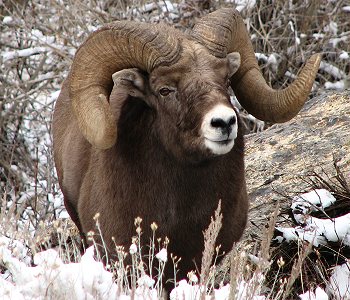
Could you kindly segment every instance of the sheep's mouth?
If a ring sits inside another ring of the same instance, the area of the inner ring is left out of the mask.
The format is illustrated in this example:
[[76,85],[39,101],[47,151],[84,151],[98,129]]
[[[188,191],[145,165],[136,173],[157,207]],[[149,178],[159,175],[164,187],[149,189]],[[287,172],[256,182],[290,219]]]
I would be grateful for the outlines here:
[[230,139],[216,140],[205,138],[205,145],[212,153],[216,155],[220,155],[228,153],[233,148],[234,144],[234,139]]
[[206,140],[213,143],[217,143],[219,145],[227,145],[231,143],[234,139],[229,139],[217,140],[206,138],[204,139]]
[[229,140],[216,141],[212,141],[218,143],[220,145],[229,145],[227,144],[231,143],[232,139],[227,139]]

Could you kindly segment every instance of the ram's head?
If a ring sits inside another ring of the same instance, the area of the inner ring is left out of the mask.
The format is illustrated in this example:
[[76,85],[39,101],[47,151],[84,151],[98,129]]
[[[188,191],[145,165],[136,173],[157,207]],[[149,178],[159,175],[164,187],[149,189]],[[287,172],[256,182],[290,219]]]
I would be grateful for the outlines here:
[[[164,25],[127,22],[117,22],[107,26],[91,35],[78,51],[75,58],[70,76],[70,95],[79,126],[83,134],[92,145],[102,149],[108,149],[116,143],[118,122],[121,109],[120,102],[122,92],[142,103],[144,109],[152,109],[155,122],[160,123],[157,130],[163,144],[177,154],[196,155],[200,152],[206,155],[218,155],[227,153],[232,149],[237,132],[237,115],[229,101],[228,86],[231,86],[241,104],[249,113],[262,120],[276,122],[287,121],[297,114],[306,100],[312,86],[320,61],[320,55],[313,55],[306,64],[299,76],[290,87],[283,90],[274,90],[269,87],[260,72],[246,28],[238,12],[232,9],[221,9],[201,19],[189,35]],[[117,90],[110,95],[113,86],[112,75]]]
[[[148,74],[143,74],[137,69],[124,69],[113,74],[114,87],[110,96],[109,101],[113,114],[119,122],[118,127],[120,131],[129,132],[133,129],[120,130],[122,126],[134,126],[143,118],[148,118],[155,125],[151,127],[167,151],[179,159],[200,161],[214,155],[225,154],[232,149],[237,133],[237,115],[230,103],[228,91],[229,80],[239,67],[240,61],[240,55],[236,52],[228,54],[226,58],[217,58],[211,55],[206,48],[192,41],[184,40],[182,44],[183,48],[179,60],[170,66],[159,66]],[[122,100],[128,97],[129,105],[127,112],[121,120],[120,115],[123,107],[128,105]],[[125,118],[126,114],[128,119],[124,121],[125,125],[119,123]]]

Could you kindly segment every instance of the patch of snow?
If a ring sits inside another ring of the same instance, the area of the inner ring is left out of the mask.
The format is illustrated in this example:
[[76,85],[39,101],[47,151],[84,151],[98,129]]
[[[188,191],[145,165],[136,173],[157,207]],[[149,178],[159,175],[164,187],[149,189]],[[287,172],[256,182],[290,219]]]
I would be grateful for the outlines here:
[[291,207],[295,220],[303,226],[298,226],[294,228],[285,228],[277,227],[276,229],[280,234],[273,239],[278,242],[289,241],[298,241],[299,239],[310,242],[317,247],[320,245],[326,245],[328,241],[335,242],[341,242],[350,247],[350,213],[336,218],[330,218],[322,219],[310,216],[310,213],[317,210],[324,211],[324,208],[329,207],[337,201],[329,191],[322,189],[317,189],[311,192],[303,194],[294,198]]
[[344,35],[343,36],[330,39],[329,42],[332,46],[334,48],[335,48],[339,45],[337,44],[341,42],[347,43],[348,39],[348,36]]
[[314,33],[313,36],[316,41],[321,40],[323,39],[325,35],[321,33]]
[[[83,256],[80,263],[63,264],[56,251],[52,249],[36,254],[34,258],[35,267],[29,267],[12,256],[1,246],[2,254],[0,257],[1,261],[10,271],[13,277],[14,285],[6,284],[6,289],[7,294],[23,295],[19,299],[24,297],[27,299],[42,299],[46,298],[57,299],[117,299],[117,286],[114,281],[112,273],[105,270],[101,262],[96,262],[93,256],[94,252],[93,247],[88,248]],[[1,285],[5,286],[2,281]]]
[[350,299],[350,265],[349,263],[345,263],[345,264],[338,266],[335,267],[333,271],[326,289],[333,295],[334,299]]
[[137,253],[137,245],[134,243],[133,242],[129,248],[129,253],[132,255]]
[[5,16],[2,21],[2,24],[5,25],[9,25],[13,23],[13,18],[10,16]]
[[272,71],[276,73],[277,71],[280,58],[281,57],[277,54],[275,53],[271,53],[273,54],[269,55],[267,62],[267,64],[271,69]]
[[276,230],[282,235],[280,236],[276,236],[273,240],[278,241],[276,242],[280,243],[284,241],[288,242],[302,240],[312,243],[315,247],[317,247],[321,245],[325,245],[327,244],[327,240],[322,236],[318,234],[315,228],[309,227],[298,227],[300,226],[293,228],[288,228],[276,227]]
[[254,273],[252,278],[247,281],[241,279],[240,282],[237,282],[237,289],[235,297],[235,299],[240,300],[250,299],[255,300],[264,300],[267,298],[264,296],[256,295],[260,292],[257,290],[252,290],[251,287],[257,282],[261,283],[259,285],[261,288],[265,279],[264,275],[260,273]]
[[3,62],[17,58],[23,57],[27,57],[38,54],[48,52],[49,50],[48,48],[44,47],[34,47],[32,48],[26,48],[26,49],[10,51],[2,53],[3,58]]
[[0,262],[3,256],[13,256],[24,262],[28,264],[30,263],[30,259],[28,253],[28,248],[20,241],[8,238],[9,237],[0,236]]
[[345,77],[345,73],[337,67],[332,65],[333,64],[328,63],[324,61],[321,61],[320,65],[320,69],[329,74],[335,78],[337,79],[341,79]]
[[338,27],[337,23],[336,23],[333,21],[332,20],[329,24],[324,27],[324,31],[327,32],[328,32],[335,36],[336,34],[337,36]]
[[25,299],[23,295],[17,290],[15,285],[8,281],[0,277],[0,299],[7,300],[14,300],[12,299],[20,300]]
[[31,199],[36,196],[36,195],[35,191],[32,191],[30,190],[26,192],[23,192],[21,196],[17,201],[18,204],[22,204],[27,202]]
[[341,51],[340,55],[339,56],[340,59],[343,60],[348,60],[350,58],[349,53],[345,51]]
[[306,227],[314,228],[318,235],[323,236],[329,241],[336,242],[341,242],[350,247],[350,213],[346,214],[346,215],[332,219],[322,219],[311,217],[308,221],[308,226]]
[[139,11],[142,13],[150,13],[155,10],[159,9],[164,13],[168,12],[176,15],[176,17],[178,17],[176,14],[177,4],[172,2],[168,0],[164,0],[166,1],[152,2],[154,3],[148,3],[144,5],[139,8],[134,8],[132,11],[133,14],[137,14],[138,10]]
[[341,91],[345,89],[345,84],[344,80],[339,80],[341,81],[331,82],[325,82],[325,85],[324,85],[326,89],[331,90],[336,90]]
[[315,291],[307,291],[306,293],[302,294],[299,295],[300,299],[303,300],[328,300],[329,298],[327,294],[321,287],[317,287]]
[[342,9],[344,12],[349,12],[350,14],[350,6],[343,6]]
[[66,210],[65,209],[61,209],[63,210],[58,211],[58,218],[61,219],[69,219],[70,217],[70,216]]
[[162,11],[165,12],[171,12],[176,10],[177,4],[175,3],[170,2],[172,1],[167,0],[165,1],[159,2],[165,5],[160,6],[162,7]]
[[285,228],[278,227],[276,228],[281,234],[281,236],[277,236],[274,240],[281,242],[285,240],[288,242],[292,241],[296,241],[300,239],[311,243],[317,247],[320,245],[327,245],[327,241],[337,242],[341,242],[346,245],[350,247],[350,214],[348,214],[334,219],[321,219],[308,216],[309,217],[305,216],[305,227]]
[[156,254],[156,258],[160,261],[165,263],[165,261],[166,263],[168,259],[167,254],[167,250],[164,248],[163,248]]
[[152,288],[154,286],[155,282],[156,281],[147,275],[145,274],[139,278],[138,281],[137,280],[139,286],[145,286],[149,288]]
[[171,291],[170,295],[170,299],[173,300],[182,300],[191,299],[193,300],[200,299],[200,289],[198,285],[192,285],[188,284],[186,280],[181,280],[178,284],[178,286]]
[[268,58],[265,54],[261,53],[255,53],[255,56],[257,60],[260,60],[264,62],[265,64],[268,60]]
[[297,76],[289,71],[286,71],[285,76],[286,76],[291,79],[293,79],[293,80],[297,78]]
[[323,210],[331,205],[335,203],[336,199],[328,190],[322,189],[316,189],[312,191],[293,198],[293,202],[291,206],[292,212],[296,221],[300,224],[304,224],[305,223],[304,219],[304,215],[309,214],[314,211]]
[[[190,284],[185,280],[181,280],[178,284],[178,286],[171,291],[170,296],[170,300],[201,300],[201,292],[206,287],[201,287],[198,285],[194,285]],[[266,300],[265,296],[256,295],[252,295],[251,284],[251,280],[257,280],[257,278],[253,278],[247,282],[243,280],[237,284],[236,296],[235,299],[240,300],[250,299],[255,300]],[[206,295],[204,299],[207,300],[228,300],[230,293],[230,285],[228,284],[218,289],[214,289],[214,295]],[[263,276],[261,276],[260,280],[263,281]]]
[[190,272],[188,275],[188,279],[190,283],[197,284],[198,282],[198,278],[196,274],[194,272]]
[[244,10],[250,10],[254,8],[256,4],[256,0],[232,0],[230,1],[226,1],[234,4],[236,9],[240,12],[242,12]]
[[228,284],[219,289],[214,289],[214,298],[218,300],[220,299],[226,300],[224,299],[229,299],[230,289],[230,285]]

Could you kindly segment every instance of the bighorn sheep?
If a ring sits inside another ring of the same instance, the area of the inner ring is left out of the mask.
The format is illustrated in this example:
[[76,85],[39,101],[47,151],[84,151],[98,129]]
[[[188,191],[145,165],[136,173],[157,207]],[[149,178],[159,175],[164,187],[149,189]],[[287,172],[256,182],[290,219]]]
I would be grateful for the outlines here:
[[[83,234],[95,229],[94,214],[100,212],[100,226],[108,248],[113,251],[112,236],[118,244],[130,246],[130,237],[135,235],[134,218],[138,216],[143,218],[145,224],[150,224],[154,221],[159,225],[158,234],[170,238],[169,251],[182,258],[179,266],[180,274],[178,278],[185,277],[188,271],[194,269],[193,258],[199,266],[203,248],[202,232],[208,225],[219,200],[222,200],[223,226],[217,242],[226,253],[241,236],[246,224],[248,204],[244,171],[243,152],[244,144],[238,116],[229,100],[228,85],[230,85],[243,107],[260,120],[275,122],[284,122],[296,115],[308,97],[320,62],[320,55],[316,54],[309,59],[296,80],[285,90],[274,90],[268,86],[260,72],[244,22],[236,10],[227,8],[218,10],[202,18],[189,33],[183,33],[166,25],[121,21],[106,26],[92,34],[78,50],[75,56],[70,73],[63,86],[55,108],[53,120],[54,155],[59,181],[64,197],[65,205],[72,219]],[[151,235],[144,226],[146,244]]]

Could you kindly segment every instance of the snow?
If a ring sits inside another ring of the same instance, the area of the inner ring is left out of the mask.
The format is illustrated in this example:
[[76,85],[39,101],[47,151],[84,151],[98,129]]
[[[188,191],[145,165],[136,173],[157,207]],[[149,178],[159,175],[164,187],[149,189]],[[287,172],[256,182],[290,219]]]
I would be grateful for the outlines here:
[[335,66],[331,65],[331,64],[321,60],[320,69],[327,73],[331,75],[336,79],[341,79],[345,77],[345,73],[341,70]]
[[133,242],[129,248],[129,253],[132,255],[137,253],[137,245],[134,243]]
[[186,280],[181,280],[176,288],[171,291],[170,295],[170,299],[173,300],[177,300],[194,299],[192,300],[200,299],[200,290],[198,285],[189,285]]
[[275,238],[276,241],[281,242],[285,240],[288,242],[302,240],[310,242],[317,247],[321,245],[327,245],[328,242],[340,242],[350,247],[350,213],[336,218],[327,218],[323,219],[310,216],[310,213],[317,211],[322,211],[336,202],[336,200],[332,194],[328,191],[323,189],[316,189],[316,190],[306,193],[294,198],[291,207],[295,221],[302,226],[298,226],[291,228],[284,228],[278,227],[276,228],[280,235]]
[[168,259],[167,256],[167,250],[164,248],[163,248],[156,254],[156,258],[160,261],[165,263],[165,261],[166,263]]
[[327,32],[328,32],[335,36],[336,34],[337,36],[338,27],[337,23],[336,23],[333,21],[332,20],[329,24],[324,27],[324,31]]
[[260,60],[266,63],[268,60],[268,56],[264,55],[266,54],[260,53],[255,53],[255,56],[257,60]]
[[3,56],[3,61],[6,62],[6,61],[21,57],[28,57],[35,54],[38,54],[47,52],[49,50],[45,47],[32,47],[34,48],[29,48],[20,50],[10,51],[5,52],[1,55]]
[[345,89],[345,81],[343,80],[339,80],[341,81],[329,82],[330,81],[325,82],[325,88],[328,90],[337,90],[341,91]]
[[152,288],[154,286],[155,282],[156,281],[147,275],[145,274],[139,278],[138,281],[138,285],[140,286],[144,286],[150,288]]
[[350,263],[346,263],[339,266],[336,266],[333,271],[331,277],[327,286],[327,290],[333,295],[334,299],[350,299]]
[[328,300],[329,298],[327,294],[321,287],[318,287],[314,290],[316,291],[307,291],[306,293],[302,294],[299,295],[300,299],[303,300]]
[[197,284],[198,282],[198,278],[194,272],[190,272],[188,275],[188,279],[190,283],[192,283]]
[[[150,13],[155,10],[159,9],[164,13],[168,13],[168,12],[174,16],[169,16],[173,19],[178,17],[177,12],[177,4],[172,2],[168,0],[164,0],[166,1],[161,1],[150,3],[145,4],[139,8],[134,8],[133,10],[133,14],[137,14],[138,10],[143,13]],[[160,17],[161,16],[156,16],[159,21]],[[155,20],[154,18],[152,21]]]
[[277,72],[278,66],[278,62],[280,58],[278,54],[276,53],[271,53],[273,54],[269,55],[267,62],[268,66],[270,67],[273,72]]
[[[56,250],[51,249],[34,254],[33,267],[30,261],[27,249],[21,242],[0,237],[0,266],[4,266],[7,270],[4,274],[0,274],[0,299],[70,299],[74,300],[87,299],[94,299],[155,300],[159,299],[158,292],[155,288],[155,280],[144,273],[137,281],[137,286],[132,297],[130,290],[123,291],[114,281],[113,274],[105,269],[102,263],[95,260],[93,247],[88,248],[79,263],[64,263]],[[200,300],[201,292],[206,288],[199,285],[197,276],[193,272],[193,276],[189,282],[185,280],[180,281],[175,289],[170,293],[170,299],[177,300]],[[206,300],[213,299],[224,300],[228,299],[231,285],[227,284],[218,289],[214,289],[212,295],[205,295]],[[238,282],[237,299],[242,300],[248,295],[250,282]],[[159,257],[164,260],[166,253],[165,249],[161,249]],[[260,300],[266,299],[262,296],[255,296],[251,299]]]
[[350,213],[343,216],[337,218],[331,219],[320,219],[311,217],[308,221],[309,227],[314,228],[317,235],[324,236],[327,241],[337,242],[341,242],[346,245],[350,247]]
[[6,25],[11,25],[9,24],[13,23],[13,18],[10,16],[5,16],[2,21],[3,24]]
[[293,213],[296,220],[299,224],[304,224],[303,220],[299,220],[299,215],[303,215],[308,214],[314,211],[322,210],[326,208],[335,203],[336,199],[328,190],[322,189],[316,189],[310,192],[294,198],[291,207]]
[[343,6],[342,9],[344,12],[350,12],[350,6]]
[[27,262],[25,263],[30,263],[30,259],[28,253],[28,248],[20,241],[8,238],[9,237],[0,236],[0,260],[4,257],[14,256],[15,257],[22,261]]
[[280,243],[285,240],[287,242],[303,240],[313,244],[316,247],[327,244],[327,241],[325,237],[317,233],[316,229],[314,227],[310,226],[308,227],[304,227],[286,228],[276,227],[276,230],[282,234],[282,236],[278,236],[273,239]]
[[[133,294],[128,290],[124,291],[114,280],[113,274],[105,269],[102,263],[95,260],[93,246],[88,248],[79,263],[64,263],[56,250],[52,249],[36,253],[33,260],[34,266],[31,266],[31,262],[22,259],[28,256],[25,246],[20,242],[0,237],[0,264],[6,268],[8,273],[0,274],[0,299],[70,299],[74,300],[87,299],[94,299],[155,300],[159,299],[154,279],[144,274],[137,279],[137,286]],[[203,286],[199,286],[197,277],[191,281],[181,280],[176,288],[171,291],[170,300],[200,300],[202,291],[207,289]],[[218,289],[214,289],[212,295],[205,295],[204,300],[224,300],[229,299],[231,285],[227,284]],[[252,278],[249,282],[242,281],[237,284],[236,299],[243,300],[251,293],[249,289],[252,280],[257,278]],[[264,296],[254,296],[250,299],[259,300],[265,300]],[[16,245],[19,251],[10,250],[11,244]],[[166,253],[162,248],[160,258]],[[264,276],[259,279],[262,283]]]
[[0,284],[7,295],[15,295],[20,299],[78,299],[117,299],[118,289],[113,279],[113,275],[105,270],[102,263],[94,260],[94,249],[91,247],[87,249],[85,254],[81,257],[81,263],[76,263],[64,264],[55,250],[51,249],[35,254],[34,259],[35,267],[31,267],[13,257],[6,248],[0,247],[0,262],[8,268],[12,275],[13,279],[13,283],[7,282],[2,278],[0,278]]
[[340,59],[343,60],[349,60],[350,57],[348,52],[344,51],[341,51],[341,52],[339,56]]
[[321,40],[323,39],[325,35],[322,33],[314,33],[313,36],[316,41]]
[[226,1],[234,4],[236,9],[240,12],[242,12],[244,10],[249,10],[253,9],[256,4],[256,0],[228,0],[230,1]]
[[[326,245],[330,242],[338,242],[346,246],[350,246],[350,213],[344,215],[336,218],[329,218],[322,219],[310,216],[311,213],[317,210],[322,211],[326,208],[336,203],[336,199],[329,191],[322,189],[317,189],[307,193],[303,194],[294,198],[291,206],[292,212],[296,221],[304,227],[299,226],[292,228],[276,228],[280,235],[274,239],[279,242],[286,241],[288,242],[302,240],[312,243],[316,247],[322,245]],[[346,263],[335,267],[329,280],[326,287],[327,294],[332,295],[332,299],[350,299],[350,263]],[[299,295],[301,300],[324,300],[329,299],[325,291],[318,286],[315,291],[309,291],[303,294]]]
[[[200,287],[200,286],[195,284],[195,285],[190,284],[185,280],[181,280],[176,288],[171,291],[170,295],[170,299],[173,300],[202,300],[201,295],[202,290],[203,292],[204,287]],[[218,289],[214,289],[214,295],[214,299],[221,300],[227,300],[229,299],[230,289],[230,285],[228,284]],[[212,295],[205,295],[204,299],[209,300],[213,299]],[[245,299],[243,298],[237,298],[235,299],[241,300]],[[257,297],[256,300],[258,300]]]

